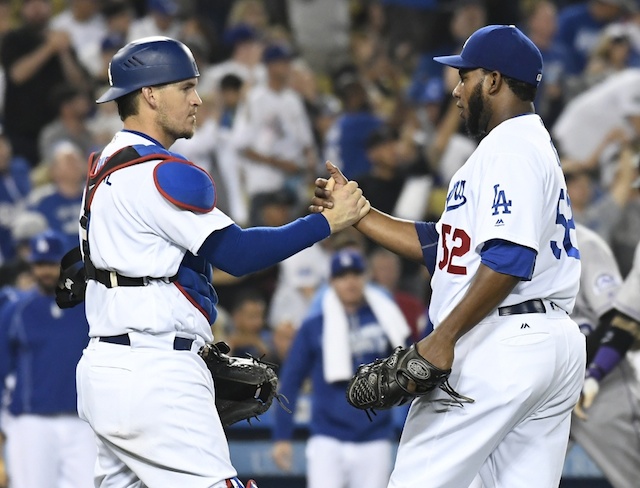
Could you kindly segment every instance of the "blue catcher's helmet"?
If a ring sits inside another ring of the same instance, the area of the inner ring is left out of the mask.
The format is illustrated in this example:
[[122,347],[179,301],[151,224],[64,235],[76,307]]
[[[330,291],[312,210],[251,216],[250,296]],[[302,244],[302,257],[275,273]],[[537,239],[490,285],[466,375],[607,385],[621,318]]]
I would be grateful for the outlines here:
[[144,87],[176,82],[199,76],[199,71],[193,56],[188,47],[181,42],[167,37],[153,36],[136,40],[122,47],[113,57],[109,65],[109,78],[110,88],[95,102],[100,103],[111,101]]

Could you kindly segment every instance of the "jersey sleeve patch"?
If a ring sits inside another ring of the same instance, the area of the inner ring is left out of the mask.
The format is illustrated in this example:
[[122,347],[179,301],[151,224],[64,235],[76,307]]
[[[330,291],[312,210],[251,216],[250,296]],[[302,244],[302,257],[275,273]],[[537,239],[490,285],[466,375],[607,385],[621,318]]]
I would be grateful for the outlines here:
[[170,202],[182,209],[188,210],[199,213],[205,213],[214,209],[216,200],[215,186],[211,176],[205,171],[193,164],[174,161],[167,161],[157,165],[154,171],[154,182],[159,192]]

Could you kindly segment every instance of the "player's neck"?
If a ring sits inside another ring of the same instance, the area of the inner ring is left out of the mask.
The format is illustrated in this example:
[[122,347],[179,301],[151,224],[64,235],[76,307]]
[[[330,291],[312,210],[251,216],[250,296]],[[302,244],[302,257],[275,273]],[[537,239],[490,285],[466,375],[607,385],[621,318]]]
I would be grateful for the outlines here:
[[493,105],[493,115],[491,118],[487,127],[487,133],[488,133],[503,122],[518,116],[526,114],[535,113],[535,109],[532,102],[519,101],[517,102],[501,105]]
[[148,123],[144,123],[138,117],[132,116],[126,119],[123,124],[123,128],[127,130],[139,132],[148,136],[161,144],[167,150],[175,141],[175,139],[170,137],[166,133],[156,126]]

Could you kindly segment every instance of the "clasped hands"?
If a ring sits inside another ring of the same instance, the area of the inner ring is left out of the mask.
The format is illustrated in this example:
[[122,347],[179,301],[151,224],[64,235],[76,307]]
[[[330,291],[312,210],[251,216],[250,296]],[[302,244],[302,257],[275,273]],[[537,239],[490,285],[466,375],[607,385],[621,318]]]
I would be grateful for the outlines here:
[[330,178],[318,178],[315,182],[316,186],[309,210],[313,213],[322,213],[328,222],[332,233],[342,230],[356,223],[368,213],[371,207],[369,202],[364,196],[356,181],[348,181],[338,168],[327,160],[326,165]]

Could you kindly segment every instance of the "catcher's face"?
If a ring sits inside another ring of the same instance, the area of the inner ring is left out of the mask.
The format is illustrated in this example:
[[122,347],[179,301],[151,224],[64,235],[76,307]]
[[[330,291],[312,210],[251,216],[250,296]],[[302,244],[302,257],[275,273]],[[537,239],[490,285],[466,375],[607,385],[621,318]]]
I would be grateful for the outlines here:
[[174,140],[181,138],[191,138],[195,132],[196,124],[196,113],[199,106],[203,103],[196,90],[197,78],[193,78],[179,82],[167,84],[157,88],[156,122],[165,134]]
[[350,271],[333,277],[331,282],[341,303],[347,308],[359,306],[364,300],[364,291],[366,279],[364,274]]

